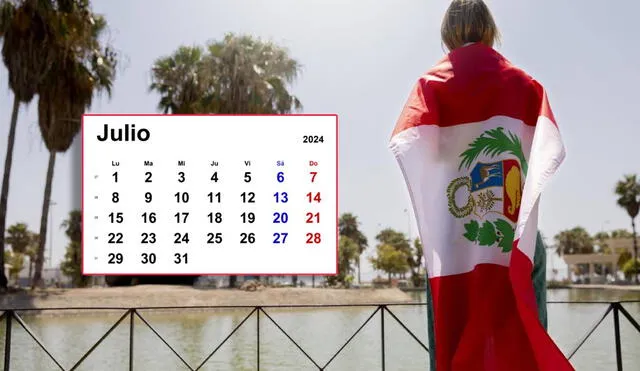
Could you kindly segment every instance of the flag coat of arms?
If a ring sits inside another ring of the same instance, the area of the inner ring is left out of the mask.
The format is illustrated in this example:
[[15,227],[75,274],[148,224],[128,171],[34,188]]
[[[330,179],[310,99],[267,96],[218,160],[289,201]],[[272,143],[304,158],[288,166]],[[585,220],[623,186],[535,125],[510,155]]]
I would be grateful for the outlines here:
[[538,206],[541,193],[564,159],[565,149],[545,92],[541,84],[513,65],[495,50],[478,42],[452,51],[417,81],[404,107],[391,138],[390,147],[403,173],[408,188],[424,250],[428,279],[429,325],[433,332],[430,351],[433,371],[552,371],[574,370],[572,366],[547,333],[539,317],[532,277],[537,238]]

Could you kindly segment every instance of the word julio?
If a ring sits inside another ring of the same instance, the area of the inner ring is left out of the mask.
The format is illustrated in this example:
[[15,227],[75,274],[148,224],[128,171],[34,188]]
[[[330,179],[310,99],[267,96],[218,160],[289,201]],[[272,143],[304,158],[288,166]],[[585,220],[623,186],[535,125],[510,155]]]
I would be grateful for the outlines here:
[[107,123],[103,127],[103,131],[102,135],[98,135],[97,138],[100,141],[106,141],[108,140],[117,142],[118,141],[147,141],[150,137],[150,131],[144,128],[136,130],[135,124],[130,125],[125,123],[124,128],[113,129],[109,127]]

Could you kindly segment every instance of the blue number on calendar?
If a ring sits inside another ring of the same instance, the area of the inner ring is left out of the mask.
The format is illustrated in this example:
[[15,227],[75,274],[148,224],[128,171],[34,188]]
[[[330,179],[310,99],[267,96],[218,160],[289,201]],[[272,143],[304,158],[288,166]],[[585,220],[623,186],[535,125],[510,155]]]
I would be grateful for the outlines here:
[[277,181],[280,183],[284,182],[285,178],[284,180],[284,172],[278,172],[277,175]]
[[279,192],[281,193],[276,192],[274,195],[275,199],[277,203],[287,203],[288,201],[288,197],[287,192]]
[[280,213],[277,212],[273,214],[274,218],[273,224],[274,223],[287,223],[288,219],[288,215],[286,212]]
[[288,233],[273,233],[274,239],[273,243],[276,244],[284,244],[288,235]]

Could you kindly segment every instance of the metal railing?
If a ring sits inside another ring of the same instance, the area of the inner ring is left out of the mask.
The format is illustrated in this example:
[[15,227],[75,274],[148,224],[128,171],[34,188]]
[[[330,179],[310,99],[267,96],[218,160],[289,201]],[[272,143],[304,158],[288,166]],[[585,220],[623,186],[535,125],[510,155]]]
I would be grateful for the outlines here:
[[[305,356],[308,361],[320,370],[325,370],[365,327],[378,315],[381,328],[380,338],[381,346],[381,367],[383,371],[387,368],[385,341],[385,314],[396,323],[428,354],[429,349],[390,308],[402,306],[426,306],[425,303],[395,303],[391,304],[331,305],[276,305],[254,306],[197,306],[121,308],[115,307],[90,307],[42,308],[31,308],[4,310],[0,319],[5,321],[4,358],[4,371],[11,371],[12,330],[15,321],[46,354],[61,371],[76,371],[83,363],[114,330],[128,318],[129,319],[128,370],[134,370],[134,321],[136,317],[158,337],[181,362],[188,369],[193,371],[201,370],[216,352],[254,315],[257,324],[256,337],[256,360],[257,370],[260,370],[260,321],[265,319],[270,322]],[[199,365],[190,365],[138,311],[144,310],[243,309],[251,309],[251,311],[208,355]],[[69,310],[79,311],[86,310],[124,310],[125,312],[71,368],[64,368],[25,322],[18,312],[70,311]],[[312,358],[295,339],[276,322],[266,309],[319,308],[355,308],[353,307],[373,308],[373,312],[325,363]],[[611,302],[597,301],[551,301],[547,304],[607,304],[607,308],[604,312],[569,353],[567,358],[571,359],[611,312],[613,314],[617,370],[622,371],[622,348],[620,332],[620,315],[621,313],[640,334],[640,325],[624,307],[622,303],[640,303],[640,300]],[[419,331],[427,331],[422,327]]]

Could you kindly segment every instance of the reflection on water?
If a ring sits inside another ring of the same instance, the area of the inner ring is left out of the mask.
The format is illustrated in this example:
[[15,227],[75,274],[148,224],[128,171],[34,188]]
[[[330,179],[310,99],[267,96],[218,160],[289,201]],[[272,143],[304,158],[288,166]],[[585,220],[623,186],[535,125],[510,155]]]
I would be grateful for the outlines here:
[[[153,331],[139,318],[134,317],[133,348],[134,370],[188,370],[183,361],[194,368],[206,361],[201,370],[256,370],[258,350],[261,370],[315,370],[319,369],[273,324],[272,319],[297,342],[307,355],[320,366],[324,366],[349,338],[370,316],[376,308],[354,308],[300,309],[266,309],[267,314],[253,315],[220,347],[221,342],[245,319],[251,310],[215,310],[204,312],[161,313],[150,311],[140,311],[141,316],[152,326]],[[94,313],[90,315],[54,317],[23,317],[26,323],[65,369],[70,369],[118,319],[121,314]],[[549,304],[549,332],[563,351],[569,352],[606,308],[606,304]],[[378,313],[363,329],[330,363],[329,370],[375,370],[381,368],[381,319]],[[390,315],[384,315],[386,365],[389,370],[428,370],[427,353]],[[128,316],[82,363],[78,370],[127,370],[129,365],[130,321]],[[572,360],[577,370],[608,370],[615,368],[615,350],[611,315],[585,344]],[[59,369],[18,324],[14,322],[11,347],[11,370],[54,370]],[[593,290],[552,290],[548,296],[548,301],[607,301],[640,299],[640,292]],[[621,329],[624,369],[640,369],[640,335],[621,316]],[[419,306],[397,307],[392,305],[391,310],[410,329],[423,344],[427,344],[425,307]],[[640,321],[640,303],[626,303],[625,308]],[[153,330],[161,335],[180,357],[158,338]],[[414,293],[416,300],[424,301],[424,293]],[[4,339],[4,323],[0,332],[0,339]],[[258,347],[258,320],[260,329]]]

